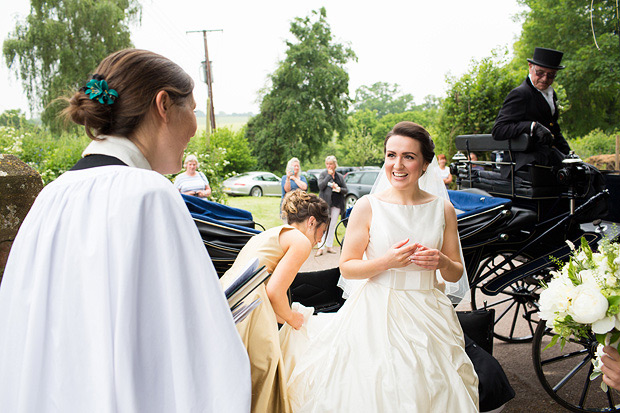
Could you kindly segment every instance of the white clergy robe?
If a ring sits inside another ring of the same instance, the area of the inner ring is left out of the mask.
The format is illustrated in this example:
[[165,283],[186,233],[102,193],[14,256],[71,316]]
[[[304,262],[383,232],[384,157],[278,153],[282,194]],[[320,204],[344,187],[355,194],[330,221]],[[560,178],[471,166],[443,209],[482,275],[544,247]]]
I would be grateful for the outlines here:
[[151,170],[137,148],[124,138],[113,138],[105,143],[96,141],[90,153],[112,154],[131,166],[106,166],[67,172],[43,189],[21,227],[12,248],[0,288],[0,410],[7,412],[249,412],[251,388],[248,357],[237,332],[215,271],[197,230],[178,192],[166,178]]

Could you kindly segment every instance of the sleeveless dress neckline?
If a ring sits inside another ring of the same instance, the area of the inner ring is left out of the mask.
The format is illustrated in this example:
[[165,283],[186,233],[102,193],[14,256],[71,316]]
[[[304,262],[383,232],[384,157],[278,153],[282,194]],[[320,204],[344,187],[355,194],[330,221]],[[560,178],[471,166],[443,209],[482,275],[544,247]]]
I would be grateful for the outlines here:
[[372,195],[368,195],[368,197],[376,200],[386,205],[400,206],[407,207],[425,206],[431,204],[439,199],[443,199],[442,198],[436,197],[432,200],[424,203],[418,204],[401,204],[393,203],[383,200],[379,198],[374,194],[370,194]]

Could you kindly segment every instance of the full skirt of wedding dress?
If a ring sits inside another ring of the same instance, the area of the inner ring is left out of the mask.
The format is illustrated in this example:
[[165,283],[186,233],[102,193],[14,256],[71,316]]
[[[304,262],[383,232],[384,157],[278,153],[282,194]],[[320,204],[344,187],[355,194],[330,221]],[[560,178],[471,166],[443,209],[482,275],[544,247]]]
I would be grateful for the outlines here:
[[450,300],[439,289],[423,290],[398,290],[370,281],[364,283],[337,313],[311,317],[301,330],[295,331],[286,325],[281,331],[281,344],[286,364],[289,368],[288,390],[293,412],[474,412],[478,410],[478,380],[472,364],[465,352],[463,334]]

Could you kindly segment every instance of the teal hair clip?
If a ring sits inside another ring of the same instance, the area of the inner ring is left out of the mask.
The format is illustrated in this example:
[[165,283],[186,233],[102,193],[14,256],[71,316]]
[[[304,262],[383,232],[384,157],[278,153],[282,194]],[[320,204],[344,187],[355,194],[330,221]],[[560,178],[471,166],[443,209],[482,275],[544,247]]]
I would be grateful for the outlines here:
[[88,82],[85,89],[85,93],[90,99],[94,100],[98,100],[101,104],[105,104],[109,105],[113,104],[118,97],[118,93],[114,89],[110,89],[106,81],[98,75],[93,75],[93,79]]

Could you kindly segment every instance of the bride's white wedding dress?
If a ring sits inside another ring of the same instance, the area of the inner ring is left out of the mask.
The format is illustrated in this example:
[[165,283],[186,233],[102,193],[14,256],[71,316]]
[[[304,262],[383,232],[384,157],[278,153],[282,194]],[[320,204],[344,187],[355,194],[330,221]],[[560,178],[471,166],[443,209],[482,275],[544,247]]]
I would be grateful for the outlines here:
[[[478,379],[471,362],[465,353],[463,334],[452,304],[443,292],[436,288],[437,280],[434,272],[412,265],[404,268],[381,273],[362,284],[335,315],[315,317],[299,331],[285,330],[281,332],[283,349],[287,362],[297,362],[287,384],[294,412],[476,412],[478,407]],[[400,205],[384,202],[371,194],[372,219],[369,244],[365,253],[369,259],[381,256],[395,243],[407,238],[430,248],[441,249],[445,224],[443,199],[439,198],[422,205]]]

